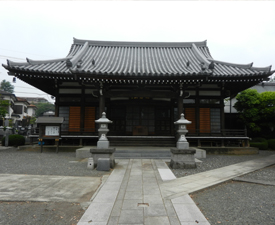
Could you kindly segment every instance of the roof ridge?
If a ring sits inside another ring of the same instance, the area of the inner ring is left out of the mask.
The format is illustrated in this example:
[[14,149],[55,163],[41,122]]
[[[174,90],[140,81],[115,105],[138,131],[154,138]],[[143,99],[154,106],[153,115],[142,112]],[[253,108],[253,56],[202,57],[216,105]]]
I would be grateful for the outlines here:
[[138,42],[110,41],[106,41],[90,40],[86,40],[74,38],[74,44],[83,44],[87,42],[90,44],[88,45],[101,46],[112,46],[131,47],[192,47],[192,44],[195,44],[200,47],[206,47],[207,45],[207,40],[200,42]]
[[248,64],[239,64],[226,62],[212,59],[208,58],[208,60],[212,62],[226,65],[230,66],[234,66],[239,67],[245,69],[251,69],[253,64],[253,62]]
[[29,63],[27,62],[15,62],[8,59],[7,58],[7,63],[9,67],[16,66],[20,66],[29,65]]
[[66,61],[67,59],[71,59],[73,57],[69,56],[71,57],[57,58],[58,59],[43,60],[34,60],[27,58],[26,59],[29,64],[32,65],[44,64],[49,63],[55,62]]
[[74,67],[83,56],[87,51],[89,47],[89,45],[87,41],[86,41],[84,45],[71,59],[67,59],[66,63],[67,67]]
[[207,59],[201,52],[193,42],[192,46],[192,50],[195,55],[197,58],[201,63],[205,63],[207,66],[208,67],[210,63]]
[[63,61],[65,61],[72,58],[71,56],[69,57],[59,58],[55,59],[45,60],[34,60],[27,58],[26,59],[27,62],[15,62],[8,59],[7,58],[7,63],[9,67],[16,66],[34,65],[44,64],[49,63]]
[[270,72],[272,67],[272,65],[265,67],[252,67],[251,69],[258,71],[265,71]]

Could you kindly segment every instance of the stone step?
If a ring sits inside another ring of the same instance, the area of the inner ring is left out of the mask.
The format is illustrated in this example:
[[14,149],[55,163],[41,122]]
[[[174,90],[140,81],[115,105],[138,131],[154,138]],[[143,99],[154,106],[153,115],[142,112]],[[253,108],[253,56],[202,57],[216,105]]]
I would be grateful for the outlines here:
[[[140,147],[136,146],[118,146],[114,154],[115,158],[120,158],[124,159],[133,158],[140,158],[161,159],[169,159],[171,156],[170,147],[166,148],[161,147],[143,146]],[[90,149],[95,147],[84,147],[76,150],[76,158],[90,158],[91,156]],[[195,159],[196,158],[206,158],[206,153],[204,150],[200,149],[196,149]]]
[[159,137],[155,136],[155,137],[150,136],[140,137],[130,137],[128,136],[122,137],[116,136],[118,137],[110,137],[108,138],[112,146],[153,146],[158,147],[156,146],[163,147],[168,147],[175,146],[176,141],[174,137],[168,137],[162,138],[164,137]]

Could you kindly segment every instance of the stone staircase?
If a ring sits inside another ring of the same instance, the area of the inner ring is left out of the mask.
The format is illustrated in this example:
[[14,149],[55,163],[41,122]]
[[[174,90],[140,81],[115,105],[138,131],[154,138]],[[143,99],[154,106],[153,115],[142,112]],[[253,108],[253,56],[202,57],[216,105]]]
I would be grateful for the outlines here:
[[176,144],[176,140],[174,136],[108,136],[108,138],[112,146],[144,146],[163,147],[174,147]]

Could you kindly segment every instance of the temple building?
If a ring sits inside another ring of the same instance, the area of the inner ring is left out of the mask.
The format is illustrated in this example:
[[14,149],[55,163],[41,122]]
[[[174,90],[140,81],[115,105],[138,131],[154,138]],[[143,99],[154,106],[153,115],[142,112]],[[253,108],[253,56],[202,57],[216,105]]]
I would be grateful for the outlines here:
[[162,138],[175,137],[176,133],[174,122],[179,119],[179,114],[184,113],[185,118],[193,122],[187,127],[189,140],[199,145],[201,140],[227,138],[242,139],[245,135],[244,131],[235,131],[226,129],[224,113],[224,98],[233,97],[239,92],[266,80],[274,73],[270,66],[262,68],[253,67],[253,63],[245,64],[238,64],[220,61],[212,58],[206,41],[200,42],[119,42],[86,40],[74,39],[73,43],[67,56],[59,59],[43,60],[42,61],[29,59],[25,62],[14,62],[7,59],[7,65],[2,65],[8,70],[8,74],[17,78],[55,97],[56,115],[64,117],[65,121],[62,125],[62,137],[72,137],[83,139],[97,135],[95,120],[99,118],[102,112],[106,112],[108,118],[114,122],[110,127],[110,136],[126,139],[136,137],[147,139],[151,137]]

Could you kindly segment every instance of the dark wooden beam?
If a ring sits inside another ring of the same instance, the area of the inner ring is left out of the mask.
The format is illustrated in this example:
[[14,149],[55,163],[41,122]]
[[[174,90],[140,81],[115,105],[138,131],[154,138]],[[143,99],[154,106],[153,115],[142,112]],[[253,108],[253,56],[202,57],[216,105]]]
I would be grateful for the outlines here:
[[171,91],[159,91],[141,90],[126,90],[124,91],[109,91],[106,93],[106,97],[110,98],[111,97],[148,97],[155,98],[153,97],[160,98],[176,98],[176,93]]

